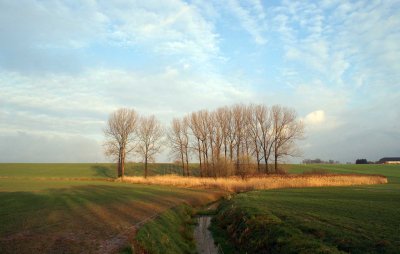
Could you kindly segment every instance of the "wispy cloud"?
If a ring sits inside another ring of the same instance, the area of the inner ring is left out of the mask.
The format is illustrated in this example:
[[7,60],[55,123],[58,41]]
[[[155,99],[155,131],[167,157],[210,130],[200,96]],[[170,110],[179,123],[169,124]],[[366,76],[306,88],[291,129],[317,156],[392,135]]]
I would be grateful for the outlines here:
[[[267,40],[264,34],[267,28],[266,19],[266,15],[264,11],[263,7],[260,1],[256,0],[241,1],[233,0],[228,1],[228,6],[232,12],[239,20],[241,25],[253,38],[256,43],[263,45],[267,43]],[[243,6],[246,5],[246,7]]]
[[219,52],[218,41],[218,35],[214,30],[214,26],[202,16],[196,6],[182,1],[164,1],[163,3],[155,2],[128,2],[123,5],[108,5],[104,8],[106,16],[113,20],[110,26],[110,39],[123,46],[134,46],[138,44],[143,44],[149,46],[158,53],[167,54],[172,54],[180,56],[190,56],[192,61],[205,61],[218,57]]
[[172,116],[185,113],[189,110],[196,110],[200,107],[215,107],[240,101],[245,101],[251,98],[253,92],[244,90],[239,83],[230,82],[218,75],[206,76],[188,76],[172,68],[168,68],[158,75],[129,71],[102,69],[88,71],[77,75],[68,75],[52,74],[39,77],[33,76],[26,76],[15,73],[2,72],[0,83],[0,96],[3,112],[0,116],[3,120],[0,127],[18,129],[25,131],[44,130],[62,133],[78,133],[84,131],[86,135],[93,133],[98,133],[109,113],[117,107],[133,107],[142,112],[155,113],[164,119],[168,119]]

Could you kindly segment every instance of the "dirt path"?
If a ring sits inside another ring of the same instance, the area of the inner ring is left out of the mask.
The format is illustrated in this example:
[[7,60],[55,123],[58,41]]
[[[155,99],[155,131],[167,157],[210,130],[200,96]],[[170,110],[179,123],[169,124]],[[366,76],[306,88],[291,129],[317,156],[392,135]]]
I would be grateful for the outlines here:
[[196,243],[196,248],[198,253],[201,254],[217,254],[218,252],[217,246],[214,243],[214,241],[211,232],[207,229],[210,225],[211,220],[211,216],[201,216],[197,218],[198,222],[198,224],[195,229],[194,232],[194,236]]

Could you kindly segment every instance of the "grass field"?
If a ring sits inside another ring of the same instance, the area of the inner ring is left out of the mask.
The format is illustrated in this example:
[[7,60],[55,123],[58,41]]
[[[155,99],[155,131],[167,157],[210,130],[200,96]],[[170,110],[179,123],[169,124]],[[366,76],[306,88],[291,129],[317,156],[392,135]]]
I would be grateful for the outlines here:
[[295,164],[291,165],[284,165],[285,169],[290,173],[296,173],[311,172],[315,171],[320,172],[340,173],[363,174],[378,174],[386,176],[389,180],[389,183],[400,183],[400,165],[395,165],[373,164],[358,164],[360,165],[352,164],[307,164],[309,165],[301,164]]
[[[223,203],[213,224],[214,230],[228,252],[249,253],[258,253],[268,249],[270,253],[333,253],[341,251],[355,253],[400,253],[400,166],[386,165],[293,165],[289,172],[298,173],[306,171],[324,170],[337,173],[355,173],[382,174],[387,176],[390,184],[365,186],[288,189],[257,191],[239,194],[234,198]],[[242,247],[234,248],[232,243]]]
[[[95,170],[91,169],[98,164],[0,164],[0,253],[81,253],[83,249],[87,253],[106,253],[117,245],[121,237],[126,239],[127,234],[131,233],[133,225],[152,215],[160,213],[173,206],[184,203],[196,206],[204,204],[218,199],[225,192],[209,190],[193,190],[163,186],[154,186],[111,182],[109,177],[103,177]],[[66,180],[62,177],[73,178],[95,178],[98,180]]]
[[[161,235],[157,246],[170,246],[173,252],[178,248],[189,249],[193,247],[185,243],[188,233],[182,234],[169,233],[164,230],[182,230],[178,223],[188,219],[186,209],[179,208],[174,212],[165,209],[184,203],[195,205],[201,205],[217,199],[227,193],[210,189],[206,190],[115,182],[115,167],[111,164],[0,164],[0,253],[80,253],[84,249],[89,253],[105,253],[117,246],[119,241],[128,237],[133,225],[152,215],[167,212],[156,220],[153,224],[146,224],[138,235],[143,243],[154,240],[150,235]],[[368,186],[290,189],[258,191],[239,194],[234,200],[236,206],[258,216],[272,215],[290,227],[288,231],[299,232],[310,237],[307,241],[336,248],[340,245],[342,250],[357,248],[389,251],[398,248],[399,215],[400,179],[400,167],[369,165],[364,166],[346,165],[285,165],[291,173],[326,170],[337,173],[355,173],[382,174],[389,177],[389,184]],[[153,174],[179,173],[179,166],[167,164],[151,164]],[[142,174],[143,164],[127,164],[126,174],[132,176]],[[293,232],[295,244],[297,234]],[[160,229],[154,223],[160,223]],[[178,239],[176,244],[170,242]],[[197,165],[193,164],[194,171]]]
[[[50,163],[46,164],[42,163],[37,164],[33,163],[4,163],[0,165],[0,177],[28,177],[63,178],[116,178],[116,165],[109,163],[57,163]],[[149,165],[149,175],[164,174],[175,174],[182,175],[182,170],[180,166],[176,164],[166,163],[153,163]],[[130,176],[142,176],[144,167],[143,163],[126,163],[125,175]],[[198,172],[198,164],[191,164],[190,167],[192,173],[196,175]]]

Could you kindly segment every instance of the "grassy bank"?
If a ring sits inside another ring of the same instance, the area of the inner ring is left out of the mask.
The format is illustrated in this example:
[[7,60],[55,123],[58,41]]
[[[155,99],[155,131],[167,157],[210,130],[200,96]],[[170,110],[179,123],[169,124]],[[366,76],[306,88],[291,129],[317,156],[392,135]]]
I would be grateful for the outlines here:
[[[334,168],[334,172],[342,171],[346,173],[365,170],[364,173],[388,173],[389,184],[381,185],[338,187],[287,189],[256,191],[239,194],[229,201],[225,201],[219,209],[213,224],[213,229],[217,239],[221,242],[227,253],[266,253],[262,250],[267,250],[271,253],[332,253],[339,252],[362,253],[400,253],[400,184],[396,181],[400,175],[399,166],[379,167],[374,170],[371,166],[359,168],[355,167],[350,168],[346,165],[342,168]],[[309,167],[300,166],[304,170],[313,170]]]
[[162,254],[196,253],[194,240],[193,237],[193,229],[196,222],[192,216],[193,214],[193,209],[189,206],[184,204],[175,207],[161,214],[160,216],[149,222],[139,229],[136,236],[136,247],[139,251],[146,250],[146,253],[157,254]]

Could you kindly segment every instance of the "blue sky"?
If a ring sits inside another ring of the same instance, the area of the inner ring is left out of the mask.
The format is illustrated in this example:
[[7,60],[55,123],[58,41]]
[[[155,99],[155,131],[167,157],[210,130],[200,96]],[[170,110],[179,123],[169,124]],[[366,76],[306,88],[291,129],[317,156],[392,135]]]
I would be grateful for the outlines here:
[[[260,1],[256,0],[204,1],[183,1],[179,0],[157,1],[0,1],[0,162],[86,162],[105,161],[102,151],[103,129],[109,113],[120,107],[132,107],[142,114],[154,114],[167,125],[173,117],[180,116],[195,110],[239,103],[281,104],[295,108],[299,117],[306,124],[306,139],[299,142],[304,158],[319,158],[353,162],[357,158],[376,160],[385,156],[400,156],[400,0],[372,1]],[[164,154],[158,160],[168,160]]]

